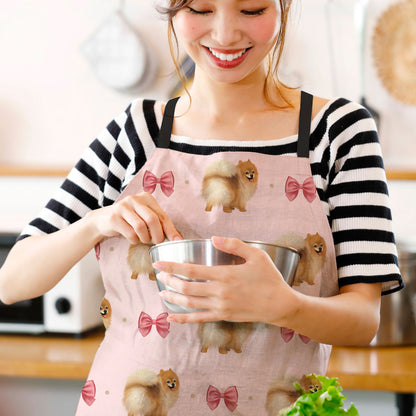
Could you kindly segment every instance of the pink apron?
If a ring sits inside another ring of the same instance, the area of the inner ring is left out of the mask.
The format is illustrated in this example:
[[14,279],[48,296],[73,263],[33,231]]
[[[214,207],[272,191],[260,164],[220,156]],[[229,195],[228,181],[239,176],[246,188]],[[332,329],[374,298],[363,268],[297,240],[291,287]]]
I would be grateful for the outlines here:
[[[148,266],[148,259],[137,259],[138,252],[124,238],[116,237],[104,240],[96,250],[106,291],[101,310],[107,330],[104,339],[98,350],[79,402],[77,415],[145,416],[254,415],[274,416],[297,397],[292,383],[298,380],[307,391],[314,382],[302,376],[312,373],[325,374],[331,349],[289,329],[258,323],[238,323],[224,322],[200,324],[167,323],[166,318],[169,311],[159,296],[157,285]],[[312,96],[302,93],[297,157],[273,155],[269,147],[262,147],[254,141],[242,151],[235,147],[216,147],[206,143],[204,155],[169,149],[173,116],[176,100],[171,100],[166,107],[157,147],[149,159],[123,192],[118,200],[145,190],[153,195],[185,238],[207,238],[217,235],[291,245],[300,249],[302,253],[293,288],[311,296],[331,296],[338,293],[338,285],[334,246],[327,217],[313,182],[308,155]]]

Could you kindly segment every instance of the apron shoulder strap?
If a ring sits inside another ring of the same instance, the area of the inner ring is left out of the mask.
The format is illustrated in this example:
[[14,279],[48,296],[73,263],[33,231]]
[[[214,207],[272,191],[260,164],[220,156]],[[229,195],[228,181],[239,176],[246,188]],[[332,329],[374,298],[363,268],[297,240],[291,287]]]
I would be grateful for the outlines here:
[[[301,100],[299,122],[298,136],[297,153],[298,157],[309,157],[309,141],[311,120],[313,99],[312,95],[303,91],[301,93]],[[162,123],[157,142],[158,147],[163,148],[168,148],[169,146],[174,118],[175,108],[179,97],[169,100],[165,107]]]
[[169,146],[171,135],[176,105],[179,98],[179,96],[168,101],[166,105],[159,134],[157,141],[157,146],[161,148],[168,148]]
[[301,93],[300,115],[299,118],[298,139],[297,148],[297,156],[309,158],[309,145],[310,131],[312,111],[313,99],[313,95],[303,91]]

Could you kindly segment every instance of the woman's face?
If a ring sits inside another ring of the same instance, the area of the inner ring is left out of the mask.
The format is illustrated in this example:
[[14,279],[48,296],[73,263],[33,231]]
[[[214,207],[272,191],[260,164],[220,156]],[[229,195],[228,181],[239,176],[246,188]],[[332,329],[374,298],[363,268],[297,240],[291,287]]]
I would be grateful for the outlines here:
[[261,74],[264,78],[264,66],[262,62],[274,45],[280,28],[280,7],[276,4],[276,0],[194,0],[176,14],[174,22],[176,33],[185,50],[197,65],[198,70],[201,70],[213,80],[229,83],[238,82],[255,73]]

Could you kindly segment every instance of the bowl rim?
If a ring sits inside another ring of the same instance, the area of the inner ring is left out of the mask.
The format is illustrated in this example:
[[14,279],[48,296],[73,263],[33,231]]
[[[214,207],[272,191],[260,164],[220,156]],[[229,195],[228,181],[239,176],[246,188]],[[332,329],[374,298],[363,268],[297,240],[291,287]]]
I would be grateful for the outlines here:
[[[187,239],[170,241],[170,240],[162,242],[163,243],[156,244],[149,248],[149,252],[155,249],[166,245],[177,244],[189,243],[194,242],[206,243],[211,242],[212,245],[212,240],[207,238],[205,239],[201,238],[201,239],[194,238],[196,239]],[[285,246],[274,243],[265,242],[261,241],[253,240],[240,240],[245,243],[250,244],[261,244],[274,247],[286,249],[295,253],[296,254],[301,255],[300,250],[290,246]]]

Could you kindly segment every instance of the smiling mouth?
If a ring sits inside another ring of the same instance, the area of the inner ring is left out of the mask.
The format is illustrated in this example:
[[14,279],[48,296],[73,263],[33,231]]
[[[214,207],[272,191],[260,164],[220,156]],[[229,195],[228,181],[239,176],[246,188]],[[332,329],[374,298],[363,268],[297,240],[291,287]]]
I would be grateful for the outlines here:
[[236,67],[240,65],[245,59],[247,55],[252,47],[241,49],[227,50],[215,49],[205,46],[204,47],[208,55],[215,64],[218,67],[222,69],[231,69]]
[[224,62],[231,62],[236,60],[244,55],[250,48],[243,49],[237,52],[233,53],[229,53],[219,52],[213,49],[208,47],[209,52],[216,58]]

